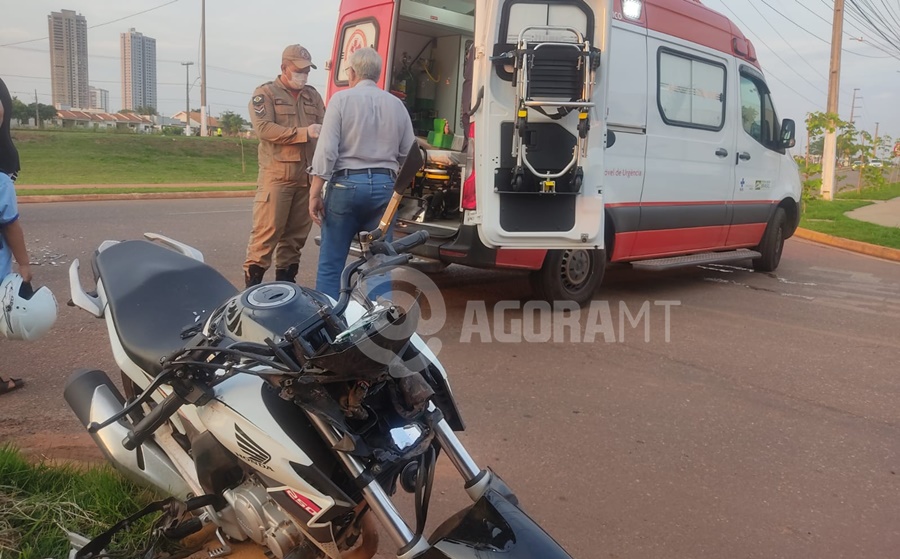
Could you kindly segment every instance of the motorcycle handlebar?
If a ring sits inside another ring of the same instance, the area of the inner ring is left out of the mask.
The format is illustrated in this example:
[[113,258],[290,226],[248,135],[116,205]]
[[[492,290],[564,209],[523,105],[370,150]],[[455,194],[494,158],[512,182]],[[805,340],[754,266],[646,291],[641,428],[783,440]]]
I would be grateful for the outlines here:
[[[371,244],[370,251],[374,254],[396,255],[410,251],[411,249],[428,241],[429,235],[427,231],[421,230],[390,243],[376,241]],[[340,297],[333,310],[334,315],[339,315],[343,313],[349,303],[350,295],[352,290],[350,286],[350,276],[365,264],[366,260],[358,260],[345,268],[341,276],[341,286]],[[401,261],[391,262],[391,266],[408,264],[409,259],[405,258]],[[380,231],[375,229],[372,233],[377,235]]]
[[419,245],[424,244],[429,238],[429,233],[424,230],[420,230],[391,243],[390,244],[398,254],[407,252]]
[[146,415],[122,441],[123,447],[128,450],[133,450],[140,445],[172,416],[185,402],[183,398],[176,393],[173,392],[158,405]]

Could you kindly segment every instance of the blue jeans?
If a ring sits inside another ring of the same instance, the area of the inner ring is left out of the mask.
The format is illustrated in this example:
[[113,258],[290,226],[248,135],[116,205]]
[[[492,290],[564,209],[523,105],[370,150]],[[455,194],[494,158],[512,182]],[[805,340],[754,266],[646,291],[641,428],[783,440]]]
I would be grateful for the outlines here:
[[[371,231],[377,227],[393,192],[393,179],[390,175],[376,174],[359,174],[339,178],[328,185],[324,201],[325,216],[321,228],[321,243],[317,275],[316,289],[336,299],[340,293],[340,276],[345,266],[352,240],[362,231]],[[383,278],[380,282],[372,277],[369,281],[371,299],[388,291],[389,284]],[[385,240],[391,241],[392,227],[387,234]]]

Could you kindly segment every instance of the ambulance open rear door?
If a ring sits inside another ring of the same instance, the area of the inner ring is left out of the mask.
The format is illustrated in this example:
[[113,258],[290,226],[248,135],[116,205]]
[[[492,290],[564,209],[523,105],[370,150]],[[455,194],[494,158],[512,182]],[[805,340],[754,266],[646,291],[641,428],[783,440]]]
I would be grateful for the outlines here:
[[610,29],[611,3],[576,0],[504,0],[479,2],[476,20],[476,58],[473,85],[478,108],[473,116],[475,148],[473,152],[477,203],[477,211],[472,217],[483,243],[489,247],[566,249],[604,248],[603,182],[607,88],[603,73],[608,57],[607,46]]

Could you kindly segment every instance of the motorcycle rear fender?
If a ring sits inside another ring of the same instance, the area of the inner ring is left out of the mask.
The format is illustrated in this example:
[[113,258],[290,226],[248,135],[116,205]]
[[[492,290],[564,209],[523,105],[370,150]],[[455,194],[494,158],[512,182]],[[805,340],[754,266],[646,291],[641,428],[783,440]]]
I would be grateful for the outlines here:
[[431,548],[414,559],[572,559],[570,555],[524,512],[519,508],[516,498],[499,477],[492,473],[487,489],[480,499],[471,506],[449,519],[437,529],[430,539]]

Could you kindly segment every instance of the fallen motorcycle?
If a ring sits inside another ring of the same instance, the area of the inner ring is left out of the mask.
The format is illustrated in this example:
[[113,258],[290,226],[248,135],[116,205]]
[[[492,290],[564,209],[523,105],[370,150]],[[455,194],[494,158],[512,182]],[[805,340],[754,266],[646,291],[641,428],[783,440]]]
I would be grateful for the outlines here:
[[[82,287],[77,259],[69,270],[73,304],[106,321],[113,354],[121,370],[124,396],[103,370],[84,370],[71,375],[64,397],[110,462],[131,478],[151,486],[199,514],[169,532],[185,535],[213,522],[224,549],[229,541],[254,541],[278,559],[372,558],[378,549],[377,521],[392,541],[397,558],[446,559],[562,559],[571,557],[519,508],[515,495],[494,472],[478,466],[455,435],[465,427],[442,365],[416,332],[417,306],[404,310],[390,303],[370,301],[360,290],[364,280],[409,263],[411,249],[427,240],[424,231],[387,243],[383,235],[398,205],[392,201],[379,229],[362,235],[362,255],[343,270],[339,301],[311,289],[284,282],[265,283],[239,292],[192,247],[160,235],[146,235],[147,239],[102,243],[92,260],[96,290],[89,292]],[[473,504],[444,522],[428,539],[424,533],[437,457],[443,451],[460,474]],[[390,498],[400,489],[415,495],[415,523],[405,520]],[[417,150],[412,151],[398,174],[396,192],[402,192],[422,162]],[[74,554],[80,558],[97,557],[110,538],[100,536]]]

